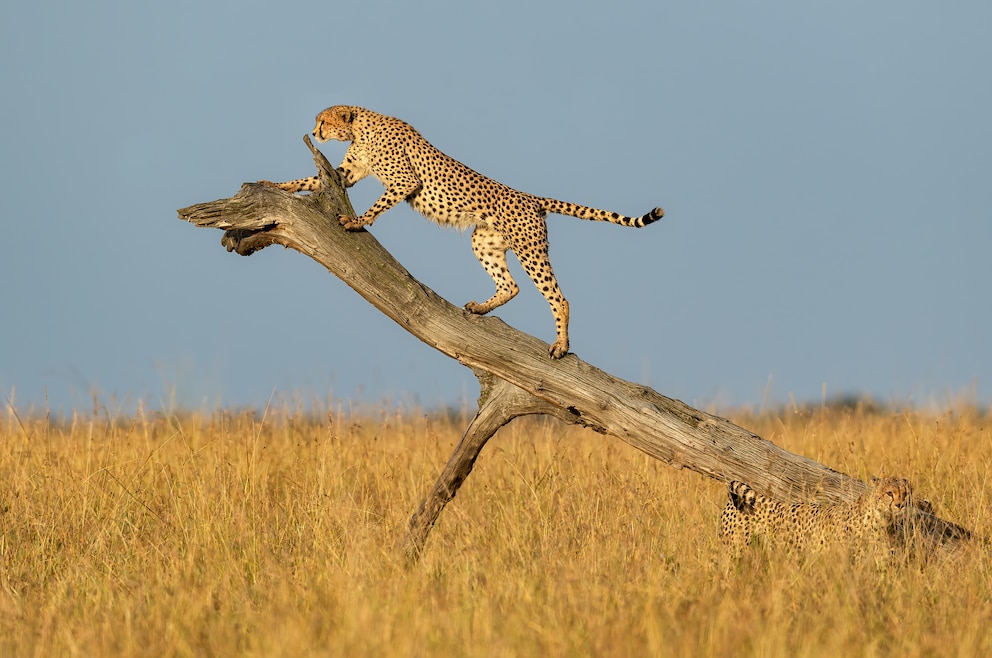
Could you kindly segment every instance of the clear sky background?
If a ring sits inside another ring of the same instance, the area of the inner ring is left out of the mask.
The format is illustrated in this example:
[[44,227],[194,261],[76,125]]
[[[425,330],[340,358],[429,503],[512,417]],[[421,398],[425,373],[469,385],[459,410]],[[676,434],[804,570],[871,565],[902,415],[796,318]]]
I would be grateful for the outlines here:
[[[303,140],[319,110],[334,104],[357,104],[407,120],[439,148],[492,178],[526,191],[629,214],[665,207],[665,220],[641,231],[550,216],[552,264],[572,308],[572,350],[598,367],[696,405],[759,405],[859,393],[897,403],[932,404],[963,397],[986,405],[992,398],[992,179],[992,2],[658,2],[251,2],[96,2],[6,2],[0,10],[0,214],[5,235],[0,252],[0,395],[20,409],[132,408],[139,399],[148,407],[262,406],[271,398],[436,405],[474,401],[478,386],[468,370],[409,336],[315,263],[293,251],[271,248],[245,259],[222,250],[219,233],[177,220],[178,207],[233,195],[243,181],[289,179],[314,173]],[[439,229],[403,205],[382,216],[371,231],[417,278],[457,305],[490,296],[492,284],[471,253],[468,235]],[[495,313],[512,325],[551,342],[554,328],[548,306],[517,266],[521,295]],[[352,189],[352,201],[361,212],[382,192],[370,178]],[[346,145],[329,142],[322,150],[338,162]]]

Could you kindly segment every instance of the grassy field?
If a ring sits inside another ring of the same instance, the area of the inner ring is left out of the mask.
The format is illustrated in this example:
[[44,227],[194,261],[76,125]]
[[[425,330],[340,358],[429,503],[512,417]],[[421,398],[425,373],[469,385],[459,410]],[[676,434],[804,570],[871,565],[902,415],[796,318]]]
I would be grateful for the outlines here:
[[[189,415],[138,414],[130,419],[81,414],[61,422],[8,412],[0,417],[0,656],[858,656],[992,656],[992,558],[978,549],[925,567],[856,563],[830,555],[800,560],[773,560],[756,550],[736,564],[723,559],[716,530],[726,488],[695,473],[673,470],[613,439],[540,419],[514,422],[495,436],[456,499],[444,511],[420,563],[408,567],[400,552],[407,521],[458,439],[466,419],[384,412],[311,418],[292,413]],[[992,438],[989,415],[966,409],[936,413],[830,408],[735,416],[731,419],[784,447],[855,475],[886,474],[908,476],[942,516],[989,535]]]

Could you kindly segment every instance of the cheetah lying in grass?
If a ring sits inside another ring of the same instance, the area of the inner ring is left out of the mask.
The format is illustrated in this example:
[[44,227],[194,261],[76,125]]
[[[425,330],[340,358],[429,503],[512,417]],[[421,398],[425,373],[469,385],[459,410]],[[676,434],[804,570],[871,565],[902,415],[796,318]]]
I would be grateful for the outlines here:
[[[338,171],[347,188],[371,174],[387,188],[379,199],[359,217],[339,217],[341,223],[347,230],[358,230],[373,223],[380,214],[405,200],[416,210],[439,224],[463,228],[474,227],[471,242],[474,253],[496,285],[495,294],[483,303],[469,302],[464,307],[471,313],[486,314],[516,296],[519,290],[507,267],[506,252],[512,250],[529,276],[550,305],[556,326],[556,338],[549,351],[551,358],[560,358],[568,352],[569,305],[560,290],[550,263],[546,216],[551,213],[639,228],[661,219],[665,212],[658,207],[642,216],[631,217],[521,192],[482,175],[436,149],[412,127],[403,121],[356,106],[333,106],[318,114],[313,134],[321,143],[331,139],[352,142]],[[317,190],[320,179],[315,176],[283,183],[259,182],[293,192]]]
[[813,502],[783,503],[769,499],[742,482],[734,481],[729,484],[729,501],[721,517],[721,539],[737,557],[757,537],[768,546],[781,546],[798,552],[822,549],[829,544],[847,542],[857,549],[879,544],[884,545],[904,528],[911,515],[917,512],[931,513],[929,501],[915,501],[910,483],[902,478],[873,479],[871,489],[852,503],[824,504]]

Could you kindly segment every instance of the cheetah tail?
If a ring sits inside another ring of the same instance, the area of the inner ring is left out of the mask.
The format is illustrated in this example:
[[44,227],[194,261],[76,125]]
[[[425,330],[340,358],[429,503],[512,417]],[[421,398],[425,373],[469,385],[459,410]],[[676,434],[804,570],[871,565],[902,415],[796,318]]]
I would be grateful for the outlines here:
[[742,482],[736,481],[731,481],[728,485],[728,491],[731,503],[742,513],[753,513],[757,495],[755,491],[748,485]]
[[548,198],[539,198],[539,204],[546,212],[574,217],[586,220],[597,221],[606,221],[623,226],[640,228],[655,222],[664,216],[664,209],[656,208],[641,217],[632,217],[621,215],[615,212],[600,210],[576,204]]

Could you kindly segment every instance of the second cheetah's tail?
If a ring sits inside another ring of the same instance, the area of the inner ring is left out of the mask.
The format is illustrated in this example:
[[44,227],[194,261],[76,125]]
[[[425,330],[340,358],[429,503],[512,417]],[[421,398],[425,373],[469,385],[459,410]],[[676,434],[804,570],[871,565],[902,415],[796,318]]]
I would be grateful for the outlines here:
[[753,513],[757,495],[755,491],[748,485],[739,481],[731,481],[728,485],[728,490],[731,503],[742,513]]
[[624,226],[641,228],[655,222],[664,216],[664,209],[656,208],[641,217],[632,217],[621,215],[619,213],[601,210],[548,198],[538,198],[539,204],[546,212],[563,215],[594,221],[605,221]]

